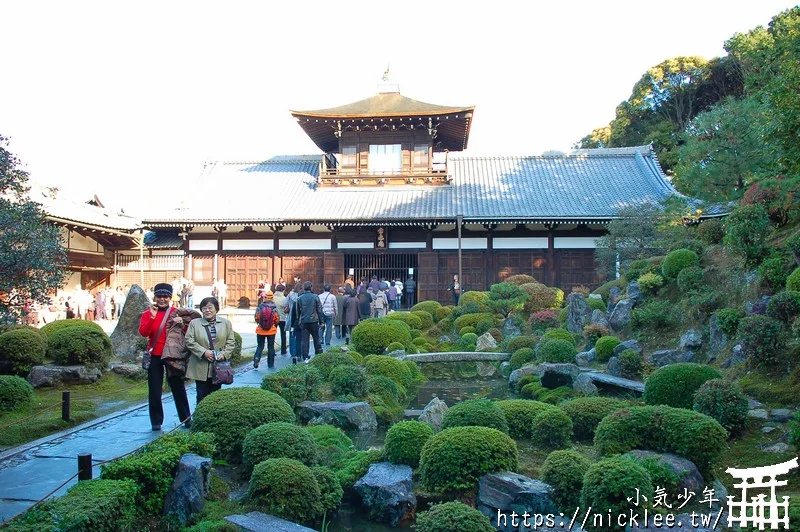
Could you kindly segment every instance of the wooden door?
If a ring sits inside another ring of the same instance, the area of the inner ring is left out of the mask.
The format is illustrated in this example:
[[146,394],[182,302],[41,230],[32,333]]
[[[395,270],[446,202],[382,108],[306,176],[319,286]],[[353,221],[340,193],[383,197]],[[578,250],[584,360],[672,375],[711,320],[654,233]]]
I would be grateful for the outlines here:
[[343,285],[346,273],[344,263],[344,255],[341,253],[323,253],[324,269],[324,284],[330,284],[334,292],[338,287]]
[[259,281],[269,280],[272,271],[271,258],[267,256],[242,256],[224,256],[224,279],[228,288],[227,301],[228,306],[238,306],[241,297],[246,297],[252,307],[257,301],[257,293]]
[[192,256],[192,280],[196,286],[212,286],[214,280],[213,277],[213,256]]
[[591,288],[596,288],[600,283],[595,265],[594,254],[594,250],[590,249],[556,250],[555,257],[556,281],[554,285],[568,292],[572,287],[580,285],[585,285]]
[[543,250],[541,251],[515,251],[509,252],[499,251],[494,251],[495,271],[494,282],[502,282],[507,278],[513,275],[520,274],[532,275],[539,283],[546,283],[546,261],[547,252]]
[[322,287],[324,274],[324,261],[322,253],[314,255],[291,256],[283,255],[281,263],[281,271],[280,276],[286,281],[288,288],[293,289],[293,280],[295,276],[299,276],[302,282],[311,281],[314,287],[314,292],[320,292]]
[[428,300],[440,301],[439,292],[440,287],[439,270],[439,252],[421,252],[417,254],[418,263],[417,288],[417,302]]

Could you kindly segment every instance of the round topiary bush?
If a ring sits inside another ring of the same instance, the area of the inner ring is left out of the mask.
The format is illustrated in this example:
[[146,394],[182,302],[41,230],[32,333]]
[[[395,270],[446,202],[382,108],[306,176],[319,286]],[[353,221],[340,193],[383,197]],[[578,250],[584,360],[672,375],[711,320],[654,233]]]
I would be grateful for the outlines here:
[[478,312],[479,313],[465,314],[460,316],[455,319],[453,323],[455,330],[460,331],[463,327],[470,326],[475,327],[477,323],[485,319],[492,319],[492,315],[490,313]]
[[30,329],[20,328],[11,330],[0,335],[0,369],[1,373],[23,376],[27,376],[33,366],[43,363],[47,343],[42,335]]
[[580,502],[581,506],[601,509],[613,516],[625,515],[630,511],[631,505],[627,498],[635,497],[637,492],[644,494],[650,494],[654,492],[649,474],[643,467],[632,460],[621,457],[611,457],[591,465],[584,476]]
[[535,336],[522,335],[506,340],[505,350],[512,353],[522,348],[535,348],[542,338]]
[[404,312],[393,312],[387,315],[384,319],[393,320],[397,320],[407,324],[411,329],[415,329],[422,330],[422,321],[418,315],[413,314],[410,312],[402,311]]
[[549,454],[542,465],[541,474],[542,481],[553,487],[552,497],[559,509],[566,511],[577,507],[580,501],[580,494],[583,484],[583,479],[591,464],[585,456],[574,450],[556,450]]
[[316,464],[318,459],[317,446],[312,435],[300,426],[285,422],[273,422],[256,427],[247,434],[242,445],[242,462],[248,475],[258,463],[270,458],[289,458],[297,460],[309,466]]
[[600,362],[607,362],[613,354],[614,348],[622,342],[614,336],[604,336],[599,338],[595,344],[595,349],[597,356],[597,360]]
[[732,381],[721,379],[712,379],[707,381],[695,392],[693,409],[715,419],[727,430],[732,434],[740,432],[745,428],[748,417],[748,400],[737,384]]
[[484,319],[477,323],[475,327],[475,332],[480,336],[486,332],[490,329],[494,328],[494,320],[488,319]]
[[525,274],[517,274],[509,276],[503,282],[513,283],[521,286],[525,284],[537,283],[538,281],[532,276]]
[[410,307],[411,312],[420,311],[424,311],[429,313],[435,315],[438,309],[443,308],[441,304],[437,301],[422,301]]
[[545,342],[540,346],[538,354],[540,359],[545,362],[552,363],[574,363],[577,351],[573,343],[566,340],[558,339],[553,339]]
[[531,440],[541,447],[556,449],[568,446],[572,435],[572,423],[569,417],[561,410],[557,408],[554,408],[545,410],[536,416],[533,421]]
[[368,382],[367,386],[369,395],[375,395],[380,397],[385,400],[394,402],[405,401],[406,393],[405,388],[398,384],[393,380],[383,375],[368,375]]
[[520,368],[525,365],[535,360],[535,354],[532,348],[523,348],[516,351],[512,356],[510,360],[510,364],[511,370],[515,370]]
[[464,327],[458,331],[459,335],[459,337],[461,337],[467,334],[475,334],[477,338],[477,328],[472,326],[466,326]]
[[424,345],[428,343],[428,342],[425,338],[420,336],[421,337],[417,337],[412,340],[412,344],[418,347],[424,346]]
[[756,368],[768,368],[777,365],[782,354],[785,340],[781,323],[770,317],[759,315],[753,315],[740,319],[737,328],[737,335],[741,343],[744,353],[749,359],[749,363]]
[[795,268],[791,274],[787,277],[786,284],[786,289],[793,291],[800,291],[800,268]]
[[724,230],[722,222],[717,219],[708,219],[699,224],[696,230],[698,238],[705,243],[712,245],[721,243],[724,237]]
[[499,401],[496,404],[500,407],[504,414],[508,425],[508,432],[511,437],[515,439],[531,439],[533,435],[534,420],[540,413],[557,408],[552,405],[538,401],[523,399],[510,399]]
[[647,294],[653,294],[657,292],[657,290],[663,286],[665,282],[662,276],[653,272],[649,272],[640,276],[637,281],[641,290]]
[[661,270],[664,277],[668,280],[676,280],[680,272],[687,267],[698,265],[699,261],[698,255],[695,252],[688,249],[678,249],[669,253],[663,261]]
[[677,286],[682,293],[687,293],[691,291],[695,291],[700,289],[706,285],[704,273],[703,269],[698,266],[689,266],[680,271],[677,277]]
[[367,377],[365,369],[359,366],[339,366],[332,369],[329,378],[332,393],[336,396],[347,395],[351,395],[357,398],[362,398],[366,396],[368,392],[368,386]]
[[394,342],[390,344],[389,344],[386,349],[386,353],[390,353],[396,351],[405,351],[406,347],[402,344],[398,342]]
[[770,298],[767,309],[767,315],[780,321],[785,324],[789,324],[800,315],[800,292],[790,290],[786,290],[775,295]]
[[413,327],[421,330],[426,330],[434,325],[434,319],[432,313],[427,311],[421,310],[412,311],[412,315],[419,318],[421,322],[421,327]]
[[99,332],[103,332],[102,326],[92,321],[73,319],[66,320],[59,320],[47,323],[39,330],[46,335],[48,339],[56,332],[66,328],[78,326],[79,327],[89,327]]
[[466,351],[471,351],[477,343],[478,335],[472,332],[461,335],[459,343],[460,348]]
[[415,468],[419,465],[420,454],[424,445],[434,434],[432,427],[426,423],[418,421],[402,421],[389,428],[386,435],[384,450],[387,461],[397,464],[405,464]]
[[265,423],[281,421],[291,423],[295,421],[294,412],[287,402],[277,394],[261,389],[244,387],[242,388],[228,388],[213,393],[204,398],[196,407],[191,430],[195,432],[208,432],[214,435],[217,448],[217,456],[235,463],[240,462],[242,450],[241,446],[248,432]]
[[311,470],[318,484],[322,498],[321,501],[323,512],[329,514],[333,513],[340,506],[344,493],[342,486],[334,471],[327,467],[322,466],[318,467],[313,467]]
[[546,331],[542,337],[542,342],[555,339],[566,340],[574,346],[577,346],[576,341],[574,335],[567,330],[560,328],[552,329]]
[[[329,377],[331,370],[335,367],[343,365],[357,365],[356,360],[346,352],[330,350],[314,356],[311,360],[309,364],[313,367],[318,369],[323,379],[327,379]],[[401,349],[404,349],[401,343]]]
[[480,477],[488,473],[504,471],[516,471],[518,466],[518,453],[516,443],[509,436],[498,430],[492,428],[479,426],[465,426],[445,429],[431,437],[424,445],[421,453],[419,471],[421,481],[424,488],[435,493],[474,489]]
[[739,309],[731,308],[726,308],[715,312],[717,327],[730,338],[735,337],[738,327],[739,322],[743,316],[743,314]]
[[595,297],[591,297],[586,299],[586,300],[591,310],[600,310],[604,312],[607,310],[607,306],[604,301],[600,298]]
[[393,342],[399,342],[404,345],[409,345],[411,342],[410,327],[405,323],[396,319],[374,318],[370,318],[360,322],[353,330],[351,337],[353,348],[358,352],[365,355],[374,354],[380,354],[384,353],[386,347]]
[[486,292],[478,291],[467,291],[462,294],[459,299],[459,306],[470,304],[475,304],[479,306],[479,307],[484,304],[489,300],[489,296]]
[[630,349],[625,349],[620,355],[619,359],[622,378],[637,380],[641,378],[644,367],[643,357],[638,353]]
[[526,312],[532,313],[543,310],[558,308],[563,304],[563,292],[559,292],[557,288],[552,288],[537,282],[522,284],[520,287],[529,297],[525,303],[524,308]]
[[560,404],[559,406],[568,416],[572,422],[573,428],[573,433],[576,440],[583,441],[591,441],[594,437],[596,427],[604,417],[627,405],[625,401],[608,397],[585,397],[574,399]]
[[494,532],[495,530],[489,518],[479,511],[459,501],[451,501],[432,505],[428,510],[417,515],[415,526],[416,532]]
[[314,521],[323,516],[322,496],[316,477],[310,468],[298,461],[287,458],[272,458],[256,465],[250,479],[250,484],[247,496],[250,501],[264,511],[269,514],[300,523],[305,523]]
[[110,339],[107,334],[92,327],[79,327],[75,326],[58,330],[49,336],[47,348],[47,356],[62,365],[85,365],[89,364],[105,367],[113,354],[113,347]]
[[508,433],[509,429],[505,415],[502,409],[498,406],[497,402],[486,399],[479,398],[475,399],[471,399],[455,404],[447,410],[443,418],[442,429],[467,426],[475,426],[490,427]]
[[710,366],[692,363],[678,363],[661,367],[652,373],[645,383],[644,402],[649,405],[665,405],[680,408],[692,409],[693,404],[693,395],[707,380],[723,378],[721,374],[715,369]]
[[438,323],[442,320],[449,317],[452,312],[452,307],[441,307],[436,309],[434,316],[436,322]]
[[413,379],[413,377],[407,366],[401,361],[393,357],[385,356],[375,356],[365,360],[365,365],[367,373],[373,375],[381,375],[386,376],[405,388],[409,386]]
[[10,411],[25,403],[29,402],[33,396],[33,387],[24,379],[14,375],[0,375],[0,410]]
[[304,428],[311,435],[318,446],[323,447],[335,447],[344,450],[348,450],[352,448],[353,444],[352,440],[339,428],[331,425],[322,424],[320,425],[310,425]]
[[262,380],[261,388],[279,395],[287,401],[292,408],[305,400],[316,401],[322,398],[320,387],[322,380],[321,371],[311,364],[292,365],[281,369],[274,373],[267,374]]

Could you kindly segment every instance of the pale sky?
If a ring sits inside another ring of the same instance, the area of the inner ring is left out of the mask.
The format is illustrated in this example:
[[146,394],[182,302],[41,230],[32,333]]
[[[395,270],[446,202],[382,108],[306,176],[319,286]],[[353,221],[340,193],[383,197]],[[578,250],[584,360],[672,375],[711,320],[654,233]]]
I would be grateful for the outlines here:
[[[218,2],[160,1],[114,2],[5,0],[0,4],[2,65],[0,88],[0,134],[12,137],[10,149],[22,159],[33,180],[86,196],[96,193],[107,203],[135,213],[165,195],[181,196],[181,189],[191,187],[205,160],[260,160],[276,154],[319,154],[288,111],[333,107],[372,96],[388,62],[403,95],[436,105],[476,105],[467,155],[534,155],[550,149],[565,150],[595,127],[605,126],[647,68],[678,55],[699,55],[708,59],[724,54],[723,42],[737,32],[746,32],[795,4],[788,1],[675,0],[669,3],[632,1],[492,2],[409,1],[401,2]],[[229,190],[231,196],[254,192]]]

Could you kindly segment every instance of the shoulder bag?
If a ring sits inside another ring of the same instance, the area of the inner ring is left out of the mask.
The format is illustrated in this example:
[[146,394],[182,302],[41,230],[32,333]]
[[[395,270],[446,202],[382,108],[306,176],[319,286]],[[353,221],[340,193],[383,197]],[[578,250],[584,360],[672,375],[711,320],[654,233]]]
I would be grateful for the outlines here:
[[[226,360],[216,360],[216,352],[214,355],[214,360],[212,363],[212,384],[216,385],[229,384],[233,384],[234,371],[230,361]],[[205,329],[209,342],[210,348],[213,352],[214,350],[213,340],[210,333],[209,327],[205,325]]]
[[155,340],[152,345],[148,345],[148,348],[143,352],[142,357],[142,367],[145,371],[149,370],[151,364],[152,356],[152,352],[157,342],[160,335],[164,328],[170,313],[168,308],[156,335]]

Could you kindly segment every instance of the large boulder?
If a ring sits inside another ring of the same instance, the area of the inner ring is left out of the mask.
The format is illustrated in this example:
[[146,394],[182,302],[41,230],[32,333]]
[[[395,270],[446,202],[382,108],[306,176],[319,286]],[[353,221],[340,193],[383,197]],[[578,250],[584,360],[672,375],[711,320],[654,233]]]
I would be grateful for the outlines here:
[[491,351],[497,348],[497,342],[494,338],[490,333],[486,332],[478,338],[476,346],[476,352],[487,351]]
[[631,313],[634,307],[634,301],[630,299],[623,299],[616,304],[610,314],[608,320],[610,328],[615,331],[621,331],[629,322],[631,317]]
[[598,389],[589,373],[581,373],[573,382],[572,387],[574,391],[581,393],[587,396],[593,396],[598,394]]
[[50,387],[67,384],[90,384],[95,382],[103,375],[99,368],[92,366],[51,366],[34,366],[31,370],[27,378],[28,382],[35,388],[44,387]]
[[141,316],[143,312],[150,308],[151,302],[140,286],[134,284],[130,289],[124,305],[117,325],[110,336],[114,350],[115,356],[125,359],[134,360],[138,354],[137,345],[138,341],[142,338],[138,331]]
[[731,350],[731,352],[727,359],[721,364],[721,368],[727,369],[735,365],[743,363],[747,360],[747,356],[741,344],[736,344]]
[[682,334],[680,341],[680,349],[684,351],[695,352],[699,351],[702,347],[703,343],[701,330],[691,329]]
[[509,377],[509,387],[515,388],[520,380],[527,375],[535,374],[538,367],[536,364],[529,364],[516,370],[512,371]]
[[609,326],[608,320],[605,312],[599,309],[593,309],[590,318],[590,323],[596,325],[603,327],[608,328]]
[[538,375],[542,386],[552,389],[561,386],[572,386],[574,381],[581,374],[581,370],[576,365],[567,363],[543,363],[535,367],[534,373]]
[[412,468],[407,465],[396,465],[385,461],[371,465],[366,475],[354,484],[354,488],[360,497],[363,506],[368,509],[370,518],[376,521],[387,523],[394,527],[413,517],[417,503],[416,498],[412,491]]
[[576,362],[578,366],[587,366],[596,360],[596,351],[594,347],[588,351],[578,353],[576,356]]
[[147,372],[142,368],[141,364],[119,364],[112,367],[111,370],[115,373],[129,379],[138,380],[143,380],[147,378]]
[[521,331],[519,327],[515,324],[511,318],[507,318],[503,324],[502,331],[502,335],[504,339],[509,339],[517,337],[521,335]]
[[607,363],[606,372],[610,375],[617,377],[622,377],[622,370],[619,356],[612,356]]
[[612,356],[616,356],[618,357],[626,350],[630,350],[642,356],[643,352],[642,347],[638,341],[634,339],[630,339],[624,341],[619,344],[613,349]]
[[182,456],[178,465],[176,475],[165,499],[164,513],[175,517],[185,526],[190,516],[203,510],[205,497],[208,493],[209,489],[211,466],[211,459],[189,453]]
[[585,325],[589,322],[592,312],[591,308],[582,293],[577,292],[572,292],[567,297],[567,314],[566,327],[570,332],[577,333],[581,333]]
[[609,292],[607,310],[610,312],[616,304],[620,301],[622,293],[621,288],[617,286],[612,286]]
[[658,350],[650,353],[648,359],[651,364],[656,367],[662,367],[671,364],[682,362],[686,362],[686,353],[679,350]]
[[253,511],[243,515],[231,515],[224,517],[224,520],[236,526],[239,531],[246,532],[316,532],[312,529],[271,515],[260,512]]
[[716,314],[713,314],[709,320],[709,340],[708,353],[709,361],[714,361],[728,342],[728,336],[719,328]]
[[343,403],[337,402],[318,402],[304,401],[297,406],[297,415],[300,421],[307,424],[330,424],[345,430],[371,431],[377,429],[377,421],[373,408],[366,402]]
[[640,288],[638,281],[633,281],[627,284],[627,292],[628,298],[632,300],[634,304],[638,304],[642,302],[644,298],[644,296]]
[[418,419],[420,421],[429,424],[437,433],[441,428],[443,418],[449,407],[445,402],[437,397],[434,397],[424,408]]
[[667,453],[662,453],[646,450],[632,450],[626,454],[642,459],[655,459],[659,464],[664,466],[681,479],[678,485],[678,492],[684,493],[684,488],[690,492],[701,493],[706,485],[703,477],[694,463],[687,459],[682,457]]
[[[476,508],[489,517],[493,525],[497,525],[497,530],[504,532],[516,532],[527,528],[512,526],[510,514],[514,512],[519,516],[525,513],[532,515],[559,514],[552,498],[552,487],[544,482],[511,472],[501,472],[485,475],[480,478],[478,496],[476,503]],[[501,515],[508,516],[506,522],[497,518]]]

